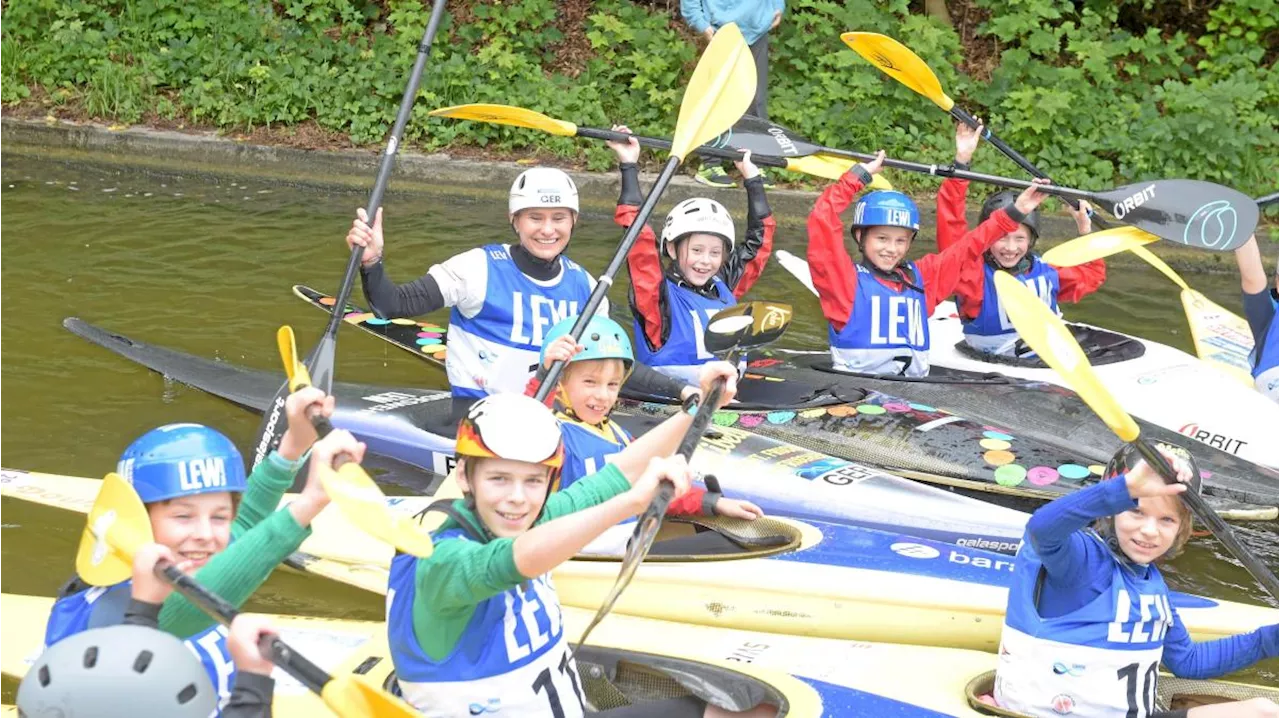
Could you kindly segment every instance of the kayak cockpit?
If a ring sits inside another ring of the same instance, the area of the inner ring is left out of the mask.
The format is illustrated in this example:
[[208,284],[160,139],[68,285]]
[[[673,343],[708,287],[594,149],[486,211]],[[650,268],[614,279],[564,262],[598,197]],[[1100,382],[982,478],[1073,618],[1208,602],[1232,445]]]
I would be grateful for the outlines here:
[[[645,561],[653,563],[672,562],[677,563],[756,558],[795,551],[819,541],[821,536],[807,536],[800,524],[767,517],[747,520],[717,516],[674,516],[665,518]],[[592,561],[620,561],[635,524],[623,524],[608,530],[617,536],[588,547],[577,559]]]
[[[1144,356],[1146,348],[1142,342],[1125,335],[1089,326],[1069,324],[1069,328],[1084,352],[1091,365],[1100,366],[1134,360]],[[990,364],[1026,368],[1049,369],[1048,365],[1020,342],[1023,351],[1017,356],[998,355],[984,352],[971,346],[962,339],[955,344],[956,351],[965,358]]]
[[[808,702],[805,695],[789,696],[784,690],[758,677],[724,667],[670,656],[663,656],[622,649],[587,645],[578,647],[574,657],[581,681],[582,697],[590,713],[692,696],[704,702],[734,712],[748,711],[762,704],[777,706],[779,716],[792,715],[794,709]],[[394,671],[386,678],[383,687],[395,695],[401,695]]]
[[[1173,711],[1184,710],[1200,706],[1227,703],[1261,697],[1280,703],[1280,690],[1269,687],[1213,680],[1185,679],[1162,673],[1157,682],[1156,705],[1151,708],[1156,711]],[[1008,718],[1032,718],[1025,714],[998,707],[988,702],[993,694],[996,674],[995,670],[985,672],[973,678],[965,687],[965,698],[971,708],[980,713]]]

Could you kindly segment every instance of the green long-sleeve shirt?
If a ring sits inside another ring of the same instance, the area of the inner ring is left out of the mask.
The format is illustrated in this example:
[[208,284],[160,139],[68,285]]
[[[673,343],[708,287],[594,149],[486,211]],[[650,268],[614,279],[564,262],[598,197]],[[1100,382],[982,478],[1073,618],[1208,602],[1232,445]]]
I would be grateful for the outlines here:
[[[283,496],[290,489],[300,462],[294,463],[273,452],[250,475],[231,530],[232,541],[225,550],[215,555],[194,576],[200,583],[238,608],[262,585],[278,565],[297,549],[310,533],[310,529],[301,527],[287,509],[277,509]],[[187,637],[211,627],[215,620],[176,591],[165,600],[159,618],[160,629],[180,637]]]
[[[415,636],[426,654],[436,660],[441,660],[452,652],[480,603],[528,580],[517,569],[514,557],[514,538],[498,538],[483,544],[461,538],[438,541],[430,557],[416,561],[413,624]],[[539,524],[598,505],[631,489],[625,475],[615,466],[609,463],[602,471],[587,477],[547,499]],[[453,506],[476,527],[480,525],[479,520],[460,499]],[[459,527],[451,518],[445,522],[436,533]]]

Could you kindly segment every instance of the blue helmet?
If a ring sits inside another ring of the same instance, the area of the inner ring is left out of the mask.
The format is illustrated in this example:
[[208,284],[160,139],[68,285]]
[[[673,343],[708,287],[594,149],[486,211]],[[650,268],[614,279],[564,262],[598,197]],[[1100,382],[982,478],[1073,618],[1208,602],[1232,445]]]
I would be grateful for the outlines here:
[[[606,316],[593,315],[578,342],[585,348],[575,356],[573,362],[597,359],[619,359],[623,362],[625,370],[629,372],[632,366],[634,358],[631,340],[621,325]],[[571,316],[554,325],[545,336],[540,360],[545,362],[545,348],[555,340],[569,334],[578,316]]]
[[170,424],[153,429],[134,441],[122,454],[116,472],[132,484],[144,504],[197,494],[225,492],[245,492],[246,478],[243,459],[234,444],[222,434],[202,425],[191,423]]
[[860,198],[855,206],[851,230],[874,226],[891,226],[908,228],[915,232],[919,231],[919,212],[913,200],[904,193],[894,190],[880,190],[868,193]]

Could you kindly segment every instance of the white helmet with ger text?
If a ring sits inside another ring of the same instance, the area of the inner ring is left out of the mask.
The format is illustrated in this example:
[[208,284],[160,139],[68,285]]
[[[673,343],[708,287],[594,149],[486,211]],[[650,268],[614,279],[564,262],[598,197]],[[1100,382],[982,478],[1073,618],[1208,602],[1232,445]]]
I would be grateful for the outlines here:
[[678,203],[669,213],[661,234],[659,252],[665,255],[667,246],[690,234],[697,233],[705,233],[721,237],[727,244],[727,250],[732,251],[735,244],[735,229],[732,219],[725,207],[715,200],[704,198],[691,198]]
[[579,211],[579,194],[575,184],[568,174],[559,169],[543,167],[535,167],[522,172],[513,182],[509,195],[509,215],[513,215],[521,210],[535,207],[550,208],[567,208],[576,213]]

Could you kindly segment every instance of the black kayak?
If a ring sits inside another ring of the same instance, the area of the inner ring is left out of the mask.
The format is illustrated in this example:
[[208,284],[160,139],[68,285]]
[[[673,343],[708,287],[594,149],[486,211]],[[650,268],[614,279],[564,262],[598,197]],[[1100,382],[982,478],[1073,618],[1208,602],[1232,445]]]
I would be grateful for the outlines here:
[[[832,371],[825,355],[776,352],[754,358],[740,384],[737,402],[717,415],[715,423],[773,437],[840,458],[881,467],[900,475],[958,488],[1036,500],[1051,499],[1094,481],[1120,443],[1072,391],[1053,385],[1013,379],[948,373],[927,381],[849,375]],[[1277,477],[1260,466],[1143,422],[1144,436],[1192,446],[1205,476],[1206,494],[1237,506],[1268,507],[1252,518],[1274,519],[1277,502]],[[406,319],[383,320],[351,303],[345,309],[347,322],[435,365],[443,366],[447,345],[447,327]],[[624,387],[623,411],[664,417],[676,408],[672,397],[634,394]],[[294,286],[294,293],[317,308],[330,312],[333,298],[305,286]],[[1025,417],[1060,416],[1056,427],[1039,426]],[[1026,502],[1001,502],[1026,509]],[[1001,419],[968,420],[974,415]]]

